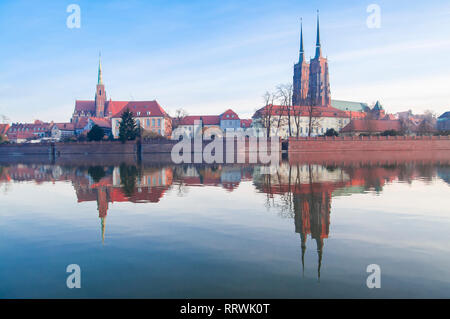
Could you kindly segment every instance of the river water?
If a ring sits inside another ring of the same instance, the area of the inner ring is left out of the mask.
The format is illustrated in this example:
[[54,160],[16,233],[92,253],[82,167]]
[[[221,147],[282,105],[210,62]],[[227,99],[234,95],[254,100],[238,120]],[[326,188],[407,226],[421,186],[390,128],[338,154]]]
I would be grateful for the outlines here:
[[[193,298],[369,298],[450,297],[450,160],[418,160],[408,157],[394,161],[350,158],[344,159],[284,160],[277,167],[248,164],[220,165],[176,165],[162,161],[142,163],[128,160],[105,163],[86,158],[82,161],[17,160],[0,162],[0,298],[78,298],[82,297]],[[81,270],[81,289],[68,289],[66,266],[77,264]],[[378,265],[380,289],[367,287],[368,265]]]

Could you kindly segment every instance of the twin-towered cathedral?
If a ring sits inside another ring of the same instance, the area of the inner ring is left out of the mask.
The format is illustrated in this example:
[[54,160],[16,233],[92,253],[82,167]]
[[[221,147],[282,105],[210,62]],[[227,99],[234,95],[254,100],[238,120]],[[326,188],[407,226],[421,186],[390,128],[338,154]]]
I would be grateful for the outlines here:
[[301,27],[299,61],[294,65],[293,88],[293,105],[312,106],[318,106],[327,107],[331,106],[331,99],[328,66],[328,60],[322,56],[320,38],[319,16],[317,18],[317,35],[315,53],[314,58],[307,62],[305,56],[304,50],[302,24]]

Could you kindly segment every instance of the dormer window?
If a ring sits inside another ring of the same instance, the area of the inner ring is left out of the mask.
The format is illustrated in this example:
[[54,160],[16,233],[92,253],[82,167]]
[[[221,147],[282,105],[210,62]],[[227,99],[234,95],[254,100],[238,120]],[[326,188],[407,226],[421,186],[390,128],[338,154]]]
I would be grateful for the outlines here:
[[150,115],[150,111],[147,111],[147,115]]
[[141,112],[137,112],[137,116],[140,116]]

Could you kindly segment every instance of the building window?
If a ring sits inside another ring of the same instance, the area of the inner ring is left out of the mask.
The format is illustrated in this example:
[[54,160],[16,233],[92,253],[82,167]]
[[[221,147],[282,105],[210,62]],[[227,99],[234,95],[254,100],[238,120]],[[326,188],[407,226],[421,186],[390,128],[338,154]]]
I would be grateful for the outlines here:
[[147,127],[151,126],[150,125],[150,119],[147,119]]
[[155,124],[155,119],[152,119],[152,125],[154,128]]
[[157,124],[158,122],[158,126],[161,126],[161,119],[158,119]]

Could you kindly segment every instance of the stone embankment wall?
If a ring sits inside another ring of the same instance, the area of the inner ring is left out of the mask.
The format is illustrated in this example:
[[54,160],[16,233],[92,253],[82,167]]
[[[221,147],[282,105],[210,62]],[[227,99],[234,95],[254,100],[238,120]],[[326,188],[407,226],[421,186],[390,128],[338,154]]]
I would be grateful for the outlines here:
[[384,151],[388,152],[403,151],[420,151],[443,150],[450,150],[450,136],[428,136],[414,137],[392,136],[383,137],[383,136],[377,137],[321,137],[299,138],[289,138],[289,154],[309,152],[331,152],[354,151],[364,152],[367,151]]

